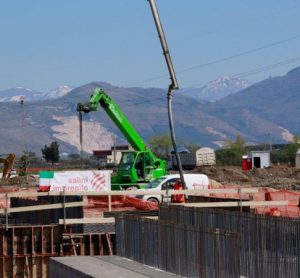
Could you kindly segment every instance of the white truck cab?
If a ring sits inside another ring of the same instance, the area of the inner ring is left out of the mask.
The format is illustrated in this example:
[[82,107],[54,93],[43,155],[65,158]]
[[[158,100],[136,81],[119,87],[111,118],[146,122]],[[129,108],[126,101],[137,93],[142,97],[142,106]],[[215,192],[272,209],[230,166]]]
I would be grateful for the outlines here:
[[[162,199],[162,195],[151,195],[151,191],[166,190],[172,190],[175,183],[180,179],[180,175],[178,174],[173,174],[169,175],[166,175],[154,180],[148,184],[146,185],[145,190],[149,190],[149,194],[141,196],[143,200],[151,201],[157,203],[159,203],[163,201]],[[209,181],[208,177],[206,175],[202,174],[184,174],[184,179],[188,190],[197,189],[208,189]]]

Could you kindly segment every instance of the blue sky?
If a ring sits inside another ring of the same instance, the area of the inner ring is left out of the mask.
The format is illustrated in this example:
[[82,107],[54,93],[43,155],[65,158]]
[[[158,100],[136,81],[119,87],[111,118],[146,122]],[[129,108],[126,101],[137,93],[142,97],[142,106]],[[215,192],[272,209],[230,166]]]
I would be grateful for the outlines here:
[[[79,86],[92,81],[104,81],[120,86],[167,87],[169,83],[168,72],[164,60],[149,5],[147,0],[50,0],[28,0],[24,1],[10,0],[2,0],[0,4],[0,31],[1,35],[0,52],[0,90],[18,86],[25,86],[33,89],[45,91],[61,85]],[[254,82],[271,76],[282,75],[291,69],[300,65],[300,0],[294,0],[247,0],[210,1],[190,0],[156,0],[168,43],[180,87],[200,86],[221,76],[228,75],[236,75]]]

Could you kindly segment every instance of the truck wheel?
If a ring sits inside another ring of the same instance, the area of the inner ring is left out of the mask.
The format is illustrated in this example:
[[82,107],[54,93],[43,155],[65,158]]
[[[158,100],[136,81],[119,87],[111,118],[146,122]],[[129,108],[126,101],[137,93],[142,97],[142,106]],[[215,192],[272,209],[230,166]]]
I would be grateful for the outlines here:
[[127,190],[136,190],[140,189],[136,186],[131,186],[126,189]]
[[152,197],[148,199],[147,200],[147,201],[155,203],[158,207],[159,203],[158,199],[157,199],[153,197]]

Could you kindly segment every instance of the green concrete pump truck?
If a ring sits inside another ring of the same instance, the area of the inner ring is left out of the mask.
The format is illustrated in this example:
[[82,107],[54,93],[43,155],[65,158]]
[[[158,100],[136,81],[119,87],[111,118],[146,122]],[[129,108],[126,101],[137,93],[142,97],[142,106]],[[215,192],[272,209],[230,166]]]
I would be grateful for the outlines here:
[[99,110],[100,106],[101,106],[129,142],[134,151],[127,151],[122,153],[121,159],[116,171],[112,176],[111,185],[112,183],[112,190],[131,189],[135,189],[144,188],[145,185],[152,180],[160,177],[166,174],[166,161],[157,158],[154,154],[146,145],[140,136],[112,99],[101,89],[97,88],[92,94],[88,103],[78,103],[77,107],[77,111],[87,113]]

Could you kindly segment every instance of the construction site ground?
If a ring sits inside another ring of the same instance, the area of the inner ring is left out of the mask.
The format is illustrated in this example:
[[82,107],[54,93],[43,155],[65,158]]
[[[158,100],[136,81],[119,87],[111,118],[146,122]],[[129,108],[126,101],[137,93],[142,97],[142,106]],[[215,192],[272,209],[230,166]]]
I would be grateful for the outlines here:
[[[19,215],[12,215],[10,220],[3,214],[2,221],[2,239],[1,255],[3,259],[0,263],[0,277],[13,277],[17,273],[33,273],[32,277],[42,277],[40,273],[47,273],[49,257],[58,256],[65,256],[65,254],[100,255],[113,254],[115,227],[114,222],[85,225],[76,235],[74,230],[64,235],[58,220],[65,217],[62,211],[48,212],[44,210],[31,212],[23,212]],[[258,192],[253,194],[243,193],[211,193],[207,196],[192,196],[205,199],[194,202],[219,202],[237,200],[260,202],[261,201],[289,201],[282,206],[263,205],[249,208],[256,214],[266,214],[276,216],[290,217],[298,219],[300,215],[299,203],[300,193],[300,169],[290,167],[276,166],[265,169],[255,169],[244,171],[239,167],[230,167],[213,166],[198,168],[188,172],[206,174],[210,180],[210,189],[226,189],[242,187],[259,187]],[[99,219],[108,214],[112,217],[120,211],[126,211],[138,215],[158,211],[158,207],[156,203],[143,201],[130,195],[131,196],[111,196],[111,212],[107,196],[95,196],[81,197],[85,207],[78,217],[76,208],[71,209],[72,215],[66,218],[90,218]],[[0,208],[3,209],[15,205],[18,200],[17,207],[43,205],[52,204],[53,198],[45,199],[32,196],[28,197],[10,198],[4,194],[12,192],[38,192],[38,176],[29,176],[17,176],[0,180]],[[128,277],[138,277],[140,273],[135,265],[130,270],[127,265],[118,264],[110,257],[107,262],[105,258],[99,257],[102,266],[114,265],[110,272],[111,278],[123,268],[128,269]],[[31,223],[31,218],[41,223],[41,219],[55,219],[49,224],[37,224]],[[32,251],[39,256],[36,265],[31,257]],[[148,277],[157,277],[155,271]],[[65,262],[65,258],[60,258],[57,262]],[[13,266],[15,257],[20,260]],[[167,272],[165,277],[171,277]],[[24,221],[30,219],[29,223]],[[9,229],[8,233],[5,229]]]
[[[220,183],[223,185],[234,185],[260,187],[270,187],[276,189],[282,189],[300,191],[300,169],[294,167],[282,166],[273,166],[269,168],[255,168],[251,170],[244,171],[239,166],[207,166],[203,167],[199,167],[189,172],[206,174],[210,180]],[[0,180],[0,193],[2,193],[25,189],[34,190],[38,188],[38,176],[16,176]]]
[[268,168],[254,168],[254,169],[245,171],[240,168],[242,167],[232,166],[208,166],[204,167],[200,167],[192,171],[194,173],[200,173],[205,174],[212,180],[220,183],[224,185],[238,185],[243,186],[264,187],[268,187],[276,189],[282,189],[287,190],[300,191],[300,169],[292,167],[282,166],[275,166]]
[[[253,199],[257,201],[262,201],[289,200],[290,207],[285,207],[285,211],[282,215],[295,217],[299,215],[298,208],[294,207],[299,205],[300,191],[300,169],[284,166],[275,166],[268,168],[257,168],[245,171],[240,167],[228,166],[207,166],[197,168],[188,172],[206,174],[210,180],[210,188],[254,187],[259,187],[259,193],[254,194]],[[0,180],[0,194],[18,191],[38,191],[38,176],[17,176]],[[158,208],[153,203],[149,202],[146,204],[139,202],[133,198],[128,197],[124,198],[116,196],[112,198],[112,211],[135,210],[152,210]],[[108,201],[107,197],[90,197],[85,199],[87,204],[84,207],[84,217],[98,217],[104,214],[102,213],[108,210]],[[211,197],[223,198],[228,199],[232,198],[234,199],[239,198],[239,194],[213,194]],[[10,201],[3,196],[0,200],[0,207],[5,208],[10,206]],[[29,197],[29,199],[36,199],[36,197]],[[261,213],[266,213],[263,209]],[[246,199],[250,198],[248,194]]]

